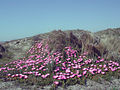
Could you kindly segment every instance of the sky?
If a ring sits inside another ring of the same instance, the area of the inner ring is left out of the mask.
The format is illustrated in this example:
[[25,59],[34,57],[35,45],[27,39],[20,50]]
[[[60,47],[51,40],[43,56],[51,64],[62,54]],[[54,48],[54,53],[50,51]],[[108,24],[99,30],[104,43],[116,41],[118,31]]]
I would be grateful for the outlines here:
[[33,36],[38,34],[45,33],[55,30],[60,30],[58,29],[65,30],[80,29],[89,31],[94,32],[107,29],[108,28],[119,28],[120,26],[120,0],[0,0],[0,41],[5,41],[17,39],[27,37]]

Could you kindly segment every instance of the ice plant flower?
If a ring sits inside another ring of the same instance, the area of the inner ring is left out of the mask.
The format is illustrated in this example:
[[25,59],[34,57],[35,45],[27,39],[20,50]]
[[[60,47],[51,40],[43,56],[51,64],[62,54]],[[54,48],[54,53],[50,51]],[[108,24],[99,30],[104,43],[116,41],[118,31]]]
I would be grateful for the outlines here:
[[58,81],[54,81],[54,84],[57,85],[60,83]]
[[83,71],[83,77],[87,72],[88,71]]
[[66,72],[66,73],[70,73],[71,72],[69,67],[68,69],[67,67]]

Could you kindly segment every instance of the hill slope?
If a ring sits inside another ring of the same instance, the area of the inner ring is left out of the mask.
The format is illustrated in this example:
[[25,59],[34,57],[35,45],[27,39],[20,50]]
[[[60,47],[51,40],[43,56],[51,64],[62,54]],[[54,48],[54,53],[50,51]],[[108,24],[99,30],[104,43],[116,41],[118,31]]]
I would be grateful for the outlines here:
[[[45,87],[47,88],[56,89],[62,88],[57,86],[62,86],[68,89],[68,90],[74,88],[75,90],[80,88],[87,89],[91,89],[91,90],[96,88],[103,89],[113,89],[117,86],[118,90],[120,87],[119,88],[120,68],[120,64],[114,61],[119,61],[119,29],[111,29],[100,32],[93,33],[86,31],[81,30],[57,31],[53,31],[49,33],[45,34],[42,34],[27,38],[6,42],[0,45],[1,64],[0,66],[0,80],[8,82],[3,82],[1,83],[5,83],[0,85],[0,89],[9,89],[9,86],[14,89],[19,88],[23,88],[24,85],[27,85],[27,89],[30,88],[28,85],[38,85],[38,87],[44,86],[46,85],[50,85],[50,87]],[[24,84],[22,87],[15,84],[21,84],[19,83]],[[11,80],[15,81],[17,82],[11,82]],[[11,85],[7,86],[7,83]],[[8,63],[6,64],[2,64],[3,63]],[[36,86],[34,89],[37,88]],[[100,56],[102,57],[97,57]],[[95,59],[90,59],[93,58]],[[90,84],[93,83],[95,84]],[[3,86],[5,85],[6,87]],[[100,87],[103,86],[102,88]]]
[[0,52],[3,57],[1,58],[7,57],[12,60],[19,59],[17,58],[23,57],[25,56],[25,52],[33,45],[37,42],[39,42],[44,39],[49,39],[49,44],[52,52],[53,51],[62,51],[64,47],[69,45],[70,46],[74,47],[74,48],[79,50],[80,54],[81,53],[85,51],[89,51],[88,52],[91,57],[98,56],[103,56],[104,58],[118,60],[120,59],[120,28],[115,28],[117,29],[109,29],[93,33],[88,31],[80,30],[75,30],[61,31],[61,30],[49,32],[50,33],[40,34],[32,37],[24,38],[22,39],[9,41],[1,44],[4,48],[5,48],[6,52]]

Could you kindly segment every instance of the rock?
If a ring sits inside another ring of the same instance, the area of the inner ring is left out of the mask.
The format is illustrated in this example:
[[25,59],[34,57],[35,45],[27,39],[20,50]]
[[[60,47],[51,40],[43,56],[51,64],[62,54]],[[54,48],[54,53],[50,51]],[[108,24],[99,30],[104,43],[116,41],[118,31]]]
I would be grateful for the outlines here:
[[69,86],[68,85],[67,90],[84,90],[85,86],[80,85],[76,84],[76,85]]
[[5,88],[7,89],[8,88],[12,86],[13,86],[13,82],[0,82],[0,90],[1,90]]
[[[87,80],[86,83],[86,85],[79,85],[79,84],[67,86],[66,88],[63,88],[59,86],[55,89],[58,90],[111,90],[115,89],[116,90],[120,90],[120,79],[113,79],[113,80],[109,82],[107,81],[101,80],[104,82],[100,83],[90,80]],[[43,86],[33,85],[29,86],[31,85],[22,85],[18,84],[18,86],[15,81],[9,81],[7,82],[0,82],[0,90],[50,90],[51,86],[52,85],[41,87]]]
[[1,45],[0,46],[0,60],[2,58],[5,52],[5,48]]
[[1,45],[0,46],[0,52],[5,52],[5,48]]
[[112,79],[112,84],[115,85],[120,86],[120,79],[114,79],[113,81]]

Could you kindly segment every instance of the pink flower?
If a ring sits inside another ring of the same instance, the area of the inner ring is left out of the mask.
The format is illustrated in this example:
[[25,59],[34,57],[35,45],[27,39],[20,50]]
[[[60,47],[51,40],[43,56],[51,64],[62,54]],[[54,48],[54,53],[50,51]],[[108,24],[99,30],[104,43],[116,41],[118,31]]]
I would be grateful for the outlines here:
[[59,78],[58,77],[58,75],[54,76],[53,75],[53,79]]
[[81,69],[81,66],[79,64],[77,68]]
[[70,63],[72,62],[67,62]]
[[101,61],[96,60],[96,63],[99,63]]
[[115,68],[111,68],[112,71],[115,71],[117,69]]
[[54,81],[54,84],[57,85],[60,83],[58,81]]
[[72,60],[74,61],[72,62],[76,64],[78,62],[76,60]]
[[25,74],[24,79],[27,79],[29,77],[26,75]]
[[76,75],[74,74],[69,77],[72,78]]
[[67,73],[71,72],[69,67],[68,69],[67,67],[66,72]]
[[76,74],[78,75],[79,74],[79,70],[76,70]]
[[73,69],[77,69],[78,67],[77,63],[75,66],[72,66]]
[[120,67],[117,68],[120,69]]
[[43,71],[46,71],[46,69],[43,69]]
[[78,77],[78,78],[83,76],[81,74],[76,76]]
[[71,59],[69,58],[65,59],[69,61]]
[[95,71],[90,69],[89,72],[94,75],[96,73],[92,72]]
[[101,72],[101,74],[105,74],[105,72]]
[[69,68],[71,65],[72,64],[68,64]]
[[62,72],[58,73],[62,75],[63,73]]
[[9,77],[11,74],[8,74]]
[[72,66],[75,64],[71,63]]
[[106,68],[106,65],[104,63],[103,67]]
[[96,65],[94,65],[94,68],[98,66]]
[[69,79],[71,77],[67,76],[66,78]]
[[70,75],[70,73],[66,73],[66,75]]
[[95,66],[93,65],[95,64],[91,64],[91,67]]
[[63,64],[62,62],[63,67],[66,67],[64,62]]
[[49,76],[51,74],[47,73],[46,76]]
[[24,75],[20,74],[20,78],[24,77],[22,76]]
[[70,73],[73,74],[73,72]]
[[1,71],[2,71],[1,67],[0,70]]
[[106,71],[108,71],[108,68],[103,69]]
[[66,76],[65,75],[61,75],[61,79],[66,79]]
[[10,76],[13,77],[15,77],[15,75]]
[[83,77],[87,72],[88,71],[83,71]]
[[103,70],[100,69],[98,69],[98,73],[99,73]]
[[115,62],[113,62],[114,65],[119,66],[119,63]]
[[41,75],[42,78],[46,78],[45,75]]
[[99,59],[102,57],[98,56]]
[[17,76],[19,76],[19,74],[14,75]]
[[61,61],[58,62],[61,63]]
[[39,76],[42,74],[40,73],[36,74]]
[[62,67],[63,70],[67,69],[63,67]]
[[87,70],[87,68],[83,68],[82,70]]
[[31,70],[35,70],[35,67],[31,69]]
[[102,65],[99,65],[99,67],[102,67]]
[[84,59],[86,56],[83,56]]
[[104,59],[103,57],[100,61],[100,62],[104,61]]
[[109,66],[113,65],[111,64],[113,63],[108,63]]
[[81,58],[76,61],[80,62],[84,60],[83,59]]

